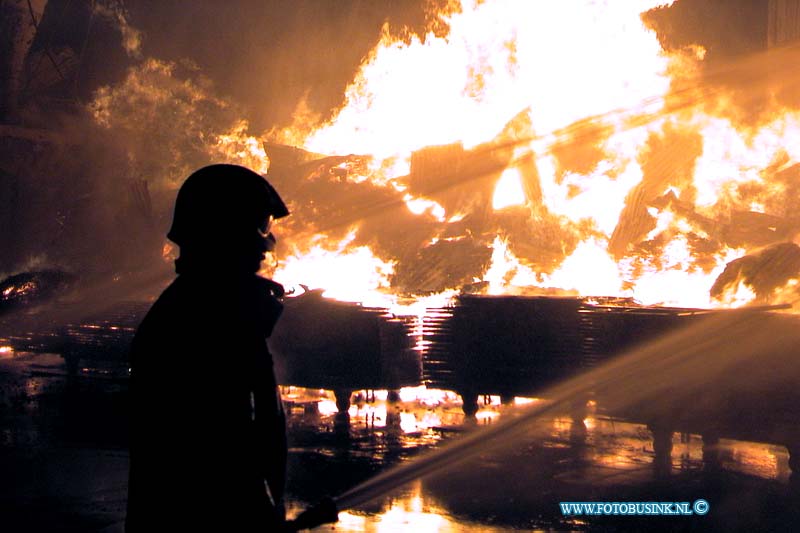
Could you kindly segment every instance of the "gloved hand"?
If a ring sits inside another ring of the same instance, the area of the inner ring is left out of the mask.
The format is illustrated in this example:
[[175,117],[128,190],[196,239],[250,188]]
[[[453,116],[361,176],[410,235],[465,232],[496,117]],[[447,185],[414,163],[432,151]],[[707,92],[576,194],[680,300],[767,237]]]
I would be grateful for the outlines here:
[[295,519],[286,522],[286,532],[295,532],[316,527],[322,524],[338,522],[338,512],[334,500],[330,498],[325,498],[317,504],[307,509],[301,513]]

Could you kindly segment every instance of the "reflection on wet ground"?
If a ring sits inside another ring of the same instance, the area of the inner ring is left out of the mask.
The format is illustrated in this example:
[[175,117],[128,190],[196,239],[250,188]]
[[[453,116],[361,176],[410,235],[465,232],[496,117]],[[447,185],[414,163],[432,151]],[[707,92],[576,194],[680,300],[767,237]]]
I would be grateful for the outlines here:
[[[789,479],[788,453],[785,447],[721,439],[711,450],[697,434],[672,434],[671,468],[668,475],[656,475],[652,435],[644,425],[602,417],[591,410],[581,424],[566,416],[538,422],[524,438],[485,452],[443,473],[399,487],[363,506],[341,512],[339,524],[320,527],[319,531],[372,532],[495,532],[512,530],[679,529],[709,530],[790,529],[796,525]],[[126,496],[127,466],[127,386],[124,376],[107,369],[84,369],[76,379],[67,379],[59,356],[18,354],[0,359],[0,514],[2,531],[121,531]],[[290,430],[289,513],[296,513],[326,495],[335,496],[391,466],[402,463],[467,431],[479,431],[511,413],[514,405],[501,405],[498,397],[485,397],[475,420],[464,420],[458,395],[421,388],[400,390],[398,401],[388,401],[386,392],[363,391],[355,395],[347,417],[338,413],[333,394],[323,391],[284,387]],[[692,501],[699,498],[708,500],[712,508],[705,517],[563,517],[558,504],[562,501]],[[539,400],[517,398],[516,404]]]

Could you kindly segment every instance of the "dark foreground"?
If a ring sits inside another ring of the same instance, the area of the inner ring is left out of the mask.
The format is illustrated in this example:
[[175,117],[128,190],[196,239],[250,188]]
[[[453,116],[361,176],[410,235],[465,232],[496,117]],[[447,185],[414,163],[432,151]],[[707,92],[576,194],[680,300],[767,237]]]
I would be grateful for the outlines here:
[[[785,447],[721,440],[711,459],[698,436],[674,434],[670,473],[655,475],[652,436],[645,426],[590,415],[581,427],[564,418],[542,421],[528,436],[482,452],[477,458],[430,478],[391,490],[366,506],[340,513],[339,524],[320,527],[320,531],[494,532],[512,530],[595,530],[796,531],[800,527]],[[9,533],[27,531],[65,532],[121,531],[125,508],[127,471],[127,382],[119,369],[82,369],[77,378],[68,379],[59,356],[5,354],[0,362],[0,530]],[[290,410],[290,515],[327,495],[337,495],[394,464],[409,461],[421,453],[478,426],[489,425],[506,411],[494,397],[478,411],[477,422],[465,422],[455,395],[416,389],[403,391],[400,402],[388,404],[382,395],[351,407],[349,419],[337,416],[333,397],[317,391],[286,389],[284,397]],[[563,517],[558,502],[691,502],[706,499],[711,507],[705,516],[651,516]]]

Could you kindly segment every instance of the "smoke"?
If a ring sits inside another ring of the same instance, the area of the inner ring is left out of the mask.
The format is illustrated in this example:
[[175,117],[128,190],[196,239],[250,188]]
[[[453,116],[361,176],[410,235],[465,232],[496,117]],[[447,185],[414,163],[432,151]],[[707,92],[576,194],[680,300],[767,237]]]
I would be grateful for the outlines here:
[[218,95],[236,102],[243,108],[246,117],[257,131],[262,131],[288,124],[298,104],[304,97],[310,110],[328,119],[342,103],[345,89],[364,58],[377,43],[385,25],[392,35],[403,38],[413,35],[424,35],[429,29],[442,34],[447,29],[435,13],[449,9],[447,0],[404,0],[392,2],[375,2],[367,0],[347,0],[332,2],[321,0],[233,0],[222,5],[214,0],[201,0],[190,3],[139,0],[126,2],[131,23],[144,34],[142,52],[145,56],[175,62],[190,58],[215,84]]
[[95,13],[106,18],[118,28],[121,38],[121,45],[130,58],[141,59],[142,55],[142,42],[143,36],[141,31],[133,27],[129,22],[130,16],[121,0],[107,0],[95,3],[94,8]]
[[[252,132],[284,128],[300,105],[310,106],[309,116],[329,116],[342,97],[344,85],[379,37],[384,26],[397,35],[411,35],[435,27],[439,19],[432,16],[445,2],[404,1],[377,7],[373,2],[301,2],[240,0],[223,5],[213,1],[182,3],[107,0],[88,3],[51,0],[47,5],[26,61],[23,79],[28,79],[18,113],[26,125],[43,129],[44,134],[4,138],[3,153],[9,155],[2,167],[2,200],[4,227],[0,271],[13,273],[38,264],[93,275],[137,271],[150,265],[168,265],[161,257],[165,232],[176,187],[193,169],[212,162],[235,162],[265,173],[269,163],[262,145],[263,137]],[[55,53],[71,58],[56,73],[46,57]]]
[[124,80],[114,86],[100,87],[87,108],[96,124],[127,153],[127,163],[133,171],[158,185],[175,185],[197,167],[212,160],[212,150],[220,141],[219,136],[225,131],[245,129],[239,121],[237,110],[228,102],[214,96],[211,81],[191,65],[183,66],[150,58],[129,70]]

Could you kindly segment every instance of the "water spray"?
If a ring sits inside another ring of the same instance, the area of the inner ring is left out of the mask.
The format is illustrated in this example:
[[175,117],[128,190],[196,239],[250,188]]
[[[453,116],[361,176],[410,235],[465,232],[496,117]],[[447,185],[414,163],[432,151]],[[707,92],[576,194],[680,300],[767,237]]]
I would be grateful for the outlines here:
[[796,352],[800,350],[800,330],[797,316],[740,309],[717,313],[618,357],[603,365],[542,392],[540,396],[548,399],[519,408],[489,428],[482,428],[414,460],[384,472],[352,488],[335,498],[326,500],[302,513],[287,525],[295,531],[335,521],[338,512],[365,504],[413,480],[441,472],[500,444],[528,434],[532,423],[542,418],[569,412],[576,401],[594,397],[608,413],[632,413],[647,420],[712,419],[727,408],[732,393],[743,395],[759,409],[766,408],[770,398],[794,390],[800,377],[800,366],[796,362]]

